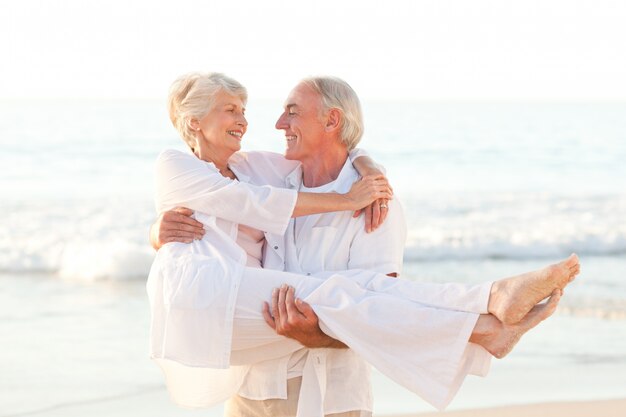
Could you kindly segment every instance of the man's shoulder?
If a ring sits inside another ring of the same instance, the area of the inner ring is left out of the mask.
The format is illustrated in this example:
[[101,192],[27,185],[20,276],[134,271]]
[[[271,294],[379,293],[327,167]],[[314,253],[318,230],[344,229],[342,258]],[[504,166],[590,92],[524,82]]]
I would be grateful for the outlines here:
[[365,231],[363,216],[360,216],[358,225],[353,228],[353,235],[350,252],[350,268],[373,270],[384,274],[393,273],[401,273],[404,251],[407,235],[407,230],[403,207],[398,198],[388,201],[388,214],[384,222],[375,230],[369,233]]

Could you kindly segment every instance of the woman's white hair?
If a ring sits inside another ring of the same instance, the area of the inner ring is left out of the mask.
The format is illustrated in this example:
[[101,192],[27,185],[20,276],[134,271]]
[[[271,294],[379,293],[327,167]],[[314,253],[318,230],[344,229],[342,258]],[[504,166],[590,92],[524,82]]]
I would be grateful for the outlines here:
[[340,126],[341,132],[341,140],[347,146],[348,150],[354,149],[361,139],[364,129],[362,112],[360,102],[356,93],[348,83],[336,77],[324,76],[316,76],[303,79],[301,82],[320,94],[324,113],[331,109],[338,109],[342,114]]
[[211,72],[207,73],[194,72],[181,76],[173,82],[170,88],[168,99],[168,109],[171,122],[178,131],[185,142],[193,151],[197,146],[197,141],[195,133],[190,123],[192,119],[200,120],[208,114],[213,104],[216,93],[223,91],[240,98],[245,105],[247,101],[247,91],[244,86],[235,80],[220,73]]

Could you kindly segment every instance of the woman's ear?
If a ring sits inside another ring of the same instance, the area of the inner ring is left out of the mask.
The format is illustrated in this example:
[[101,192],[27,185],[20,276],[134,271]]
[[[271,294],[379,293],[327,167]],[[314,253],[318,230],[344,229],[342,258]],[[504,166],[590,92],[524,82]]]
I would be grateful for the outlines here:
[[331,108],[327,113],[326,122],[326,131],[331,131],[339,128],[341,123],[341,119],[343,116],[340,110],[335,108]]
[[199,121],[198,120],[194,118],[189,118],[187,124],[188,122],[188,126],[194,131],[199,131],[200,129]]

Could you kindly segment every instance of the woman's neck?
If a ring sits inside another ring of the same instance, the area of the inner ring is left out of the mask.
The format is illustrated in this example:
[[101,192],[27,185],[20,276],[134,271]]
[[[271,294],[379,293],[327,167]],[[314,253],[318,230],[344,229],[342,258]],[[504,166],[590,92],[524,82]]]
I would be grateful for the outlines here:
[[227,155],[225,154],[221,155],[208,149],[204,149],[200,148],[195,152],[197,157],[202,160],[208,162],[213,163],[219,171],[223,176],[235,179],[236,178],[234,174],[228,166],[228,161],[233,153],[231,152]]

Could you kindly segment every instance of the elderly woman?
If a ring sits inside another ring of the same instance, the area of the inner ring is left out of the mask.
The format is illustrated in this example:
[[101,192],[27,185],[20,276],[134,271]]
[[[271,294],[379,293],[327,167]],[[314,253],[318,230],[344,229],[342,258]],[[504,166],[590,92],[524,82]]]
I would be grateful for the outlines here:
[[[284,356],[303,347],[299,343],[275,334],[262,317],[261,305],[271,298],[272,290],[284,284],[294,287],[291,295],[305,300],[318,315],[323,331],[349,346],[385,374],[441,409],[450,401],[467,373],[474,371],[483,363],[469,345],[476,344],[498,358],[507,354],[524,333],[552,314],[558,303],[562,289],[579,271],[575,255],[552,267],[504,280],[472,287],[459,284],[425,285],[366,271],[355,270],[314,276],[303,276],[260,268],[264,232],[283,234],[291,217],[316,213],[360,209],[377,199],[391,199],[390,187],[381,175],[366,176],[346,194],[307,194],[262,184],[280,185],[293,166],[278,155],[257,152],[240,153],[240,144],[248,126],[244,115],[247,92],[238,82],[218,73],[185,75],[173,84],[169,98],[170,118],[192,152],[164,151],[157,160],[157,211],[162,212],[181,206],[191,208],[206,230],[204,237],[188,244],[168,243],[159,250],[147,281],[152,313],[151,334],[151,355],[165,372],[168,388],[175,401],[185,406],[208,406],[234,395],[251,364]],[[255,178],[237,175],[238,169],[244,166]],[[489,302],[484,304],[473,299],[479,294]],[[537,304],[549,296],[547,304]],[[350,156],[358,161],[358,152]]]

